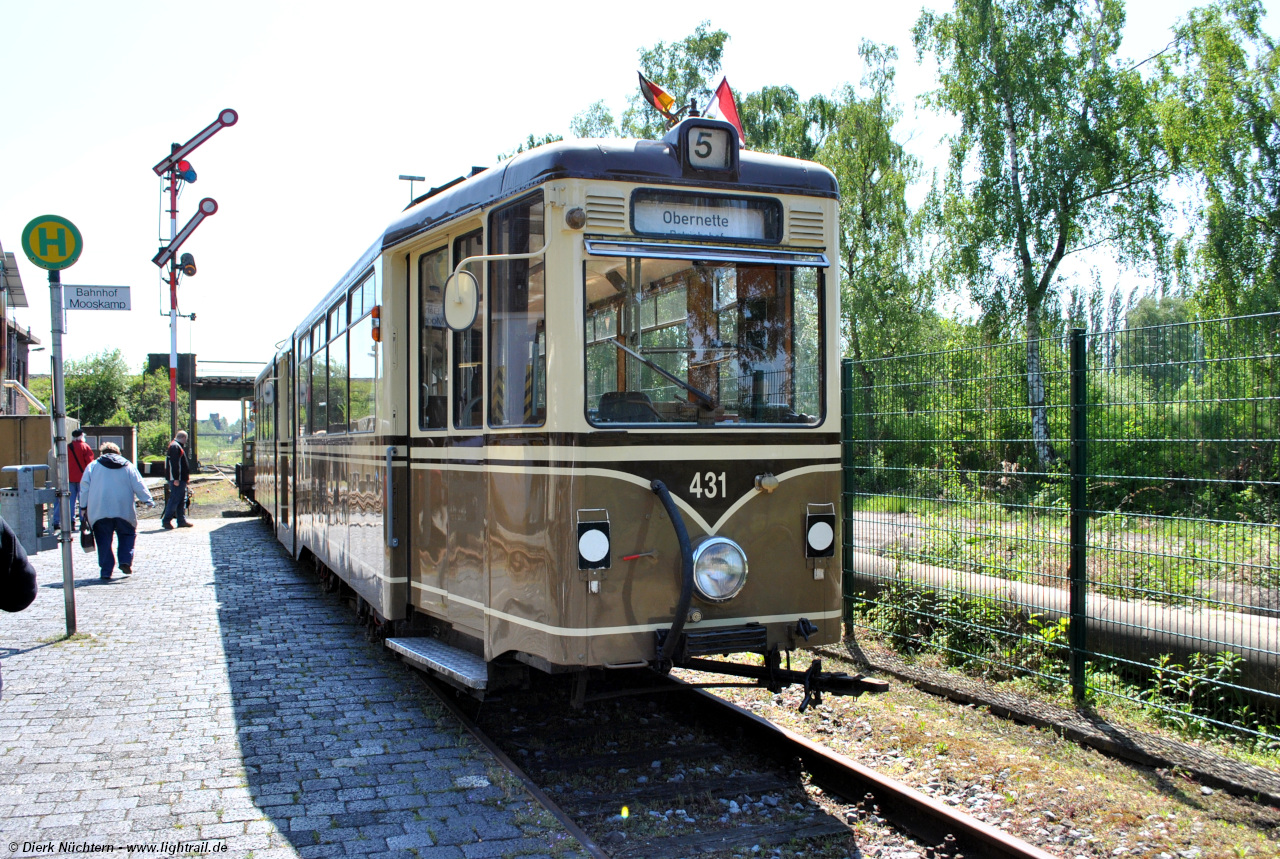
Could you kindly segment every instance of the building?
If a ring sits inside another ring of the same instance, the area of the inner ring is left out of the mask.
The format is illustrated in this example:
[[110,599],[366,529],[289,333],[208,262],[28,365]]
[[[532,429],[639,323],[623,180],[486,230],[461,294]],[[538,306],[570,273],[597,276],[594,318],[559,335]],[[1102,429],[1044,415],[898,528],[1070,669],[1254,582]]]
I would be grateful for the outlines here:
[[[28,395],[30,376],[29,363],[30,353],[44,348],[28,327],[24,329],[11,315],[10,308],[27,308],[28,304],[14,253],[5,251],[0,247],[0,313],[0,380],[4,386],[0,398],[0,414],[17,415],[40,413],[41,409],[36,407]],[[47,411],[49,404],[45,403],[41,406]]]

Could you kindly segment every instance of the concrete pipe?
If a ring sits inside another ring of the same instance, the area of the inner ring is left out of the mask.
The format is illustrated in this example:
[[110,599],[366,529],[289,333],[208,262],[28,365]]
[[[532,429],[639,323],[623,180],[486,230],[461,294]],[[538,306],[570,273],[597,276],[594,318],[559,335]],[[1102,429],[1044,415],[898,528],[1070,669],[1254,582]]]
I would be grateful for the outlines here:
[[[1280,618],[1212,609],[1185,608],[1144,601],[1117,599],[1092,593],[1087,596],[1088,628],[1086,642],[1090,652],[1115,656],[1148,665],[1160,654],[1173,654],[1175,661],[1185,665],[1188,654],[1199,652],[1208,655],[1231,651],[1243,658],[1239,684],[1270,696],[1280,696]],[[1069,615],[1069,595],[1066,589],[1026,583],[855,551],[850,557],[854,591],[874,596],[893,582],[909,582],[929,589],[1006,601],[1015,609],[1042,616],[1051,623]]]

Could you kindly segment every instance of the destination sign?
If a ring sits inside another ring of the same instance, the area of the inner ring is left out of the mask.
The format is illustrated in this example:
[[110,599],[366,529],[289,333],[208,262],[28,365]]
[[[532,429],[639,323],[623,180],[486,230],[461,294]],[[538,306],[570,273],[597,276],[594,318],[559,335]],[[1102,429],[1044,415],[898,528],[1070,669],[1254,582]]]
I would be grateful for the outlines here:
[[635,193],[632,206],[632,225],[636,234],[777,242],[780,221],[778,201],[763,198],[741,198],[665,192],[647,192],[642,190]]
[[64,305],[67,310],[131,310],[130,286],[120,286],[64,285]]

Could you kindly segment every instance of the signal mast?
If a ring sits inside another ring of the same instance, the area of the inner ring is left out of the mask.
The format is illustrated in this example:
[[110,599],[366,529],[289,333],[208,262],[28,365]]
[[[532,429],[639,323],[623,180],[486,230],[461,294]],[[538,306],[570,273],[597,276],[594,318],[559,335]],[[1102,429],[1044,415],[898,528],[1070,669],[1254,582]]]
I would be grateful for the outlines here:
[[197,212],[179,232],[177,225],[177,200],[180,182],[189,183],[196,181],[197,176],[186,156],[223,128],[234,125],[239,117],[234,109],[223,109],[215,121],[198,133],[184,144],[173,143],[169,155],[152,168],[158,177],[168,174],[170,237],[168,245],[162,247],[152,260],[160,268],[169,267],[168,277],[170,290],[170,363],[169,368],[170,382],[171,438],[176,436],[178,412],[176,391],[177,379],[177,329],[178,309],[177,290],[179,275],[194,276],[197,270],[194,258],[189,252],[178,257],[176,253],[179,248],[204,219],[218,212],[218,204],[213,198],[201,198]]

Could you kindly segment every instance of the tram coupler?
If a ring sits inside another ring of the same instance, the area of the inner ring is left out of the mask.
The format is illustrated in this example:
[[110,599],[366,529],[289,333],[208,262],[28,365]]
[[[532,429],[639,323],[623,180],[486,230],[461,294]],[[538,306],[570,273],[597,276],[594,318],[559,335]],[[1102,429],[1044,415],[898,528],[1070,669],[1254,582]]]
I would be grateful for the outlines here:
[[822,694],[849,696],[884,693],[890,688],[886,680],[860,675],[849,675],[843,672],[822,672],[821,659],[815,659],[806,671],[797,671],[779,666],[776,658],[766,660],[771,664],[754,666],[696,658],[688,659],[679,663],[679,668],[722,674],[755,680],[760,686],[776,691],[785,686],[802,685],[805,694],[800,705],[800,713],[811,705],[820,703]]

